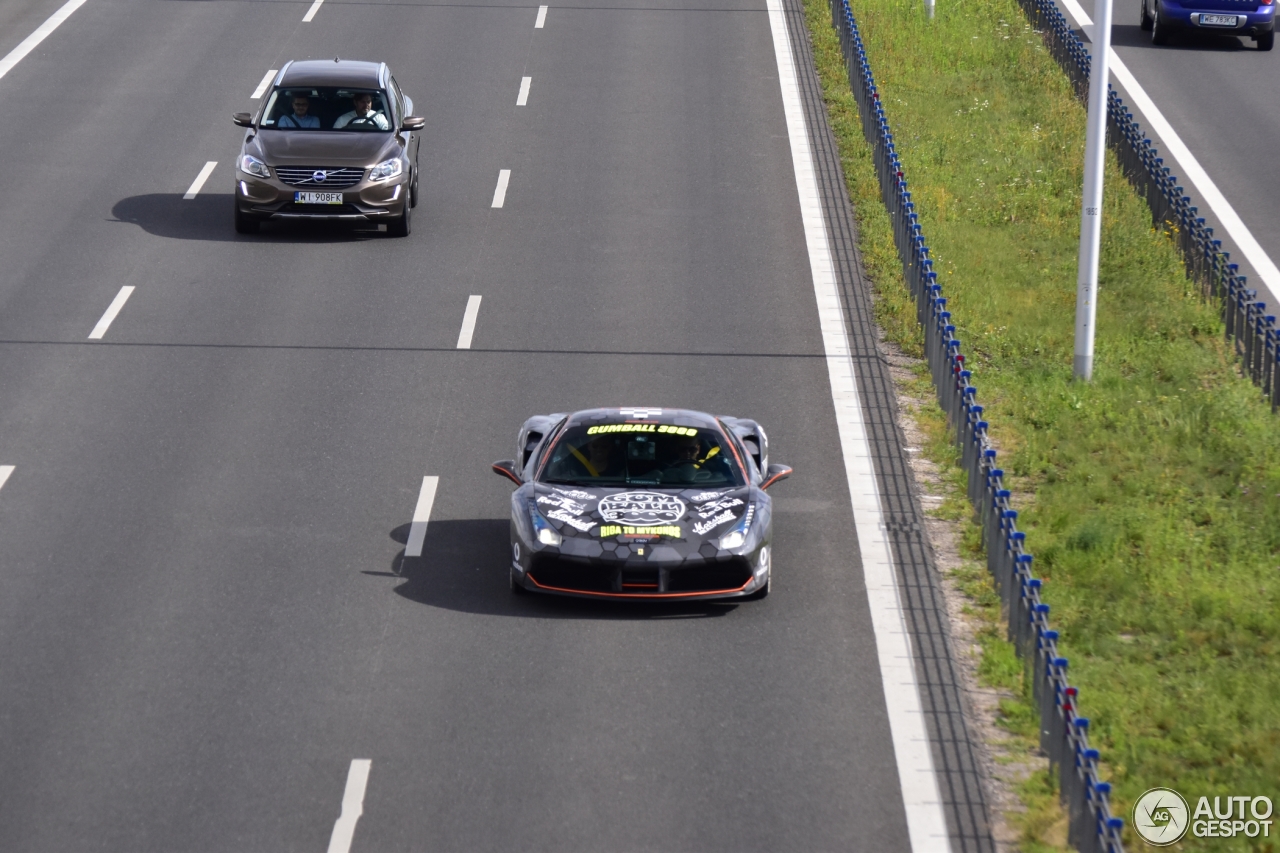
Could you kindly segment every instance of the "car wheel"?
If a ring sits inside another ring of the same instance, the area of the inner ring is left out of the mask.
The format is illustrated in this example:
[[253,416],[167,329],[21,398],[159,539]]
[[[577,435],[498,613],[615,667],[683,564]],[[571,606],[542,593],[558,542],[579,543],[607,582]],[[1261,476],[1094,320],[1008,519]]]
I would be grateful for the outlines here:
[[232,202],[235,206],[234,213],[234,223],[236,232],[242,234],[251,234],[259,232],[260,222],[243,214],[237,202]]
[[420,200],[419,187],[419,176],[415,169],[414,176],[410,191],[410,201],[412,206],[416,208],[418,205]]
[[1261,51],[1271,51],[1274,45],[1275,35],[1274,31],[1261,34],[1255,39],[1256,43],[1257,49]]
[[391,236],[400,237],[407,237],[411,232],[411,214],[412,206],[411,199],[406,198],[402,208],[402,215],[388,225],[388,232]]
[[1143,0],[1140,4],[1140,15],[1139,26],[1142,31],[1151,31],[1153,24],[1153,20],[1152,16],[1148,14],[1146,2]]
[[1163,25],[1162,20],[1157,3],[1154,11],[1151,32],[1152,44],[1162,46],[1169,44],[1169,36],[1167,31],[1167,27]]
[[518,596],[528,595],[528,590],[518,582],[516,570],[512,566],[509,570],[509,585],[511,593]]

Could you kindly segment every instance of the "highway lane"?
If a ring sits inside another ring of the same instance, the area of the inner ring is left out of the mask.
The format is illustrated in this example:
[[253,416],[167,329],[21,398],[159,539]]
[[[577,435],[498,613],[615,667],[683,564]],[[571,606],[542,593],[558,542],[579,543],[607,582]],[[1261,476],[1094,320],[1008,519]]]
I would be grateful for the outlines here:
[[[0,144],[43,169],[0,175],[0,192],[44,190],[40,207],[0,209],[0,463],[18,466],[0,496],[0,737],[8,770],[0,786],[0,848],[7,850],[316,850],[327,844],[351,759],[373,759],[354,849],[849,849],[872,837],[881,849],[905,849],[906,831],[835,429],[766,18],[757,3],[607,4],[551,11],[536,34],[532,6],[326,3],[309,25],[299,23],[306,3],[91,2],[0,85],[0,108],[11,114],[38,80],[65,132],[40,137],[6,122]],[[507,488],[486,466],[506,455],[523,416],[602,403],[693,406],[761,418],[796,477],[777,488],[777,593],[764,603],[635,609],[510,597],[505,588]],[[410,239],[275,227],[247,240],[230,232],[229,165],[240,135],[226,117],[285,56],[385,57],[429,120],[423,148],[425,201]],[[399,557],[422,475],[441,477],[422,560]],[[468,294],[484,295],[471,352],[453,349]],[[85,338],[123,285],[137,288],[100,343]],[[206,160],[220,165],[195,201],[179,198]],[[488,207],[500,168],[513,170],[505,207]],[[527,107],[514,106],[523,75],[534,78]]]

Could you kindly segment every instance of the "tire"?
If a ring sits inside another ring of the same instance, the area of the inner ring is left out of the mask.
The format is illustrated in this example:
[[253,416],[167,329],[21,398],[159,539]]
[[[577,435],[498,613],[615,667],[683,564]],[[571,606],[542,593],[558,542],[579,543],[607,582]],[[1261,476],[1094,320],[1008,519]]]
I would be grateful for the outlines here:
[[420,200],[419,185],[419,176],[415,169],[415,171],[412,184],[410,190],[410,201],[412,206],[416,208],[418,205]]
[[1260,35],[1255,40],[1258,51],[1271,51],[1274,45],[1275,35],[1274,30]]
[[1140,13],[1139,26],[1142,31],[1152,31],[1153,21],[1152,16],[1148,14],[1145,0],[1140,3]]
[[242,234],[253,234],[258,232],[260,227],[259,221],[243,214],[239,207],[238,203],[235,203],[234,218],[235,232]]
[[1153,17],[1151,32],[1152,44],[1159,46],[1164,46],[1169,44],[1169,39],[1168,28],[1162,24],[1157,2],[1157,5]]
[[407,237],[411,232],[411,212],[413,206],[410,199],[406,198],[402,208],[402,215],[388,225],[388,235],[395,237]]
[[512,594],[518,596],[523,596],[528,595],[528,590],[517,581],[517,575],[514,568],[509,568],[509,587]]

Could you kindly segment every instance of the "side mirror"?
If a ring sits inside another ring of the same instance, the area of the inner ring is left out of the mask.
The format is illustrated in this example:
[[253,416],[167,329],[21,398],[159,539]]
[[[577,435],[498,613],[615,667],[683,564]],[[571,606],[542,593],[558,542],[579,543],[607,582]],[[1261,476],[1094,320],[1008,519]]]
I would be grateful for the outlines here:
[[503,460],[492,463],[491,467],[494,473],[509,479],[518,486],[523,484],[523,481],[517,472],[514,461],[510,460]]
[[793,473],[793,469],[787,466],[778,464],[772,464],[767,467],[764,481],[761,486],[762,490],[768,488],[775,483],[787,478]]
[[420,130],[424,127],[426,122],[425,118],[416,116],[406,116],[401,126],[401,131],[416,131]]
[[244,112],[238,112],[233,114],[233,123],[238,126],[252,128],[253,126],[253,117],[252,113]]

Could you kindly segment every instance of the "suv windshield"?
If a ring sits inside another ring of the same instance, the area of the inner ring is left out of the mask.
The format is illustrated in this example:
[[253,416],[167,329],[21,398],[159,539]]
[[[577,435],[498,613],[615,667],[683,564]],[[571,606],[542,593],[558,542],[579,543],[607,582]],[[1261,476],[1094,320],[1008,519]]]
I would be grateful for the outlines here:
[[716,430],[650,423],[622,424],[572,427],[560,435],[553,446],[541,477],[542,482],[587,486],[625,484],[677,487],[713,487],[740,486],[745,483],[730,448],[724,445]]
[[390,131],[391,127],[390,112],[383,91],[333,87],[286,87],[273,90],[263,110],[260,127],[264,129],[297,130],[330,130],[360,132]]

